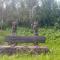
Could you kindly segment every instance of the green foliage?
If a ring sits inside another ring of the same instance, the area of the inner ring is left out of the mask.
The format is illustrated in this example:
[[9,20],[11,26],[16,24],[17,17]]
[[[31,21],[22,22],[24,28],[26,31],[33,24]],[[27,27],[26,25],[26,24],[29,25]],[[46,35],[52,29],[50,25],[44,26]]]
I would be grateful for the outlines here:
[[[12,21],[18,21],[19,26],[23,25],[24,26],[28,26],[29,27],[31,23],[31,21],[36,20],[40,21],[39,22],[39,24],[42,28],[42,26],[46,27],[44,26],[48,27],[51,26],[55,27],[56,25],[55,26],[56,21],[59,25],[58,26],[59,28],[60,23],[60,9],[58,7],[57,1],[56,3],[55,0],[41,0],[40,3],[41,1],[41,5],[38,4],[39,2],[39,0],[11,0],[11,2],[9,5],[8,3],[10,0],[3,0],[3,3],[6,3],[6,8],[4,9],[5,8],[1,8],[4,6],[0,6],[0,14],[1,12],[0,17],[0,27],[2,27],[1,20],[3,20],[4,24],[3,22],[3,27],[7,27],[11,26]],[[2,0],[0,1],[1,3],[2,5]]]
[[[39,55],[35,55],[23,54],[24,55],[20,54],[16,54],[11,56],[5,55],[0,55],[0,60],[12,60],[10,59],[17,60],[60,60],[60,30],[56,30],[52,28],[53,29],[49,28],[50,29],[46,28],[40,28],[39,31],[39,36],[45,36],[46,38],[46,43],[42,44],[40,42],[39,46],[48,46],[50,50],[50,53],[49,53],[45,55],[43,54]],[[32,36],[35,34],[31,33],[31,29],[27,28],[20,27],[20,29],[18,26],[17,35],[20,36]],[[4,40],[5,36],[11,35],[11,29],[6,29],[6,31],[1,31],[0,34],[0,45],[1,43],[4,44]],[[25,43],[27,44],[23,43],[25,44],[19,43],[16,45],[34,45],[30,43],[31,44]]]

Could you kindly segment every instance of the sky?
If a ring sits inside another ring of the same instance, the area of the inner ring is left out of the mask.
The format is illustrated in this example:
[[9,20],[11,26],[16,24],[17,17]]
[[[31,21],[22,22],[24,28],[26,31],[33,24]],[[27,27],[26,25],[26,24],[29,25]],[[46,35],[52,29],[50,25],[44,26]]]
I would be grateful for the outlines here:
[[60,0],[56,0],[59,5],[60,1]]
[[60,1],[60,0],[56,0],[59,1]]
[[58,5],[58,9],[60,6],[60,0],[56,0]]

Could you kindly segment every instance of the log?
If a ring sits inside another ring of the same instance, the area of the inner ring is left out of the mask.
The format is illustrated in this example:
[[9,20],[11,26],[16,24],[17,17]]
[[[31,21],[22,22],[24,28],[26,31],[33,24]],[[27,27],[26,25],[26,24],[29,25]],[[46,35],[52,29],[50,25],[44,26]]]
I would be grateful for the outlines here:
[[29,54],[39,54],[44,53],[45,54],[49,52],[49,51],[48,47],[44,47],[36,46],[13,46],[15,47],[7,46],[0,46],[0,54],[3,54],[1,53],[10,55],[18,53],[21,54],[21,53],[26,54],[24,53]]
[[46,38],[43,36],[6,36],[5,41],[9,43],[10,42],[15,42],[28,43],[32,43],[36,42],[45,43]]

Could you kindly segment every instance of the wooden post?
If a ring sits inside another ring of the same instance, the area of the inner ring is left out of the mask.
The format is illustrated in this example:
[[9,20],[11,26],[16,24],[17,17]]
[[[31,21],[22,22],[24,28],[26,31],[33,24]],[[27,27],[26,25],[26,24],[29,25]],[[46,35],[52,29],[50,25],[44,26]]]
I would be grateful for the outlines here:
[[15,21],[13,22],[12,23],[12,35],[15,36],[16,36],[17,25]]
[[[38,21],[34,21],[32,25],[33,29],[33,32],[35,36],[38,36]],[[34,45],[38,45],[38,41],[36,41],[35,40]]]
[[33,25],[34,35],[37,36],[38,36],[38,22],[36,21],[35,20]]

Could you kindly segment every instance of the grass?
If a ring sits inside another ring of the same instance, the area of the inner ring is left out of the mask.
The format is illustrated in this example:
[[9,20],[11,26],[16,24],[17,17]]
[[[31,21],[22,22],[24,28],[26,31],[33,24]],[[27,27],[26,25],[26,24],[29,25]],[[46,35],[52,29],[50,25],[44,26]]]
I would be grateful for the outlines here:
[[0,59],[3,60],[54,60],[55,59],[54,56],[46,55],[37,55],[39,56],[35,55],[31,56],[26,55],[20,56],[22,55],[16,55],[10,56],[4,55],[2,59],[0,55]]
[[[45,54],[37,55],[31,55],[33,56],[29,55],[22,55],[18,54],[10,56],[6,55],[0,55],[0,60],[60,60],[60,30],[50,29],[44,28],[40,28],[39,31],[39,36],[46,36],[46,43],[42,44],[41,43],[38,45],[43,46],[48,46],[51,52],[51,53],[44,55]],[[18,28],[17,31],[17,35],[20,36],[33,36],[32,32],[31,34],[31,29],[27,28],[20,27],[22,28]],[[6,31],[2,31],[2,33],[0,30],[0,44],[3,44],[4,42],[5,35],[6,36],[11,35],[11,29],[6,29]],[[29,44],[23,43],[25,44],[17,44],[20,45],[33,45],[31,43]]]

